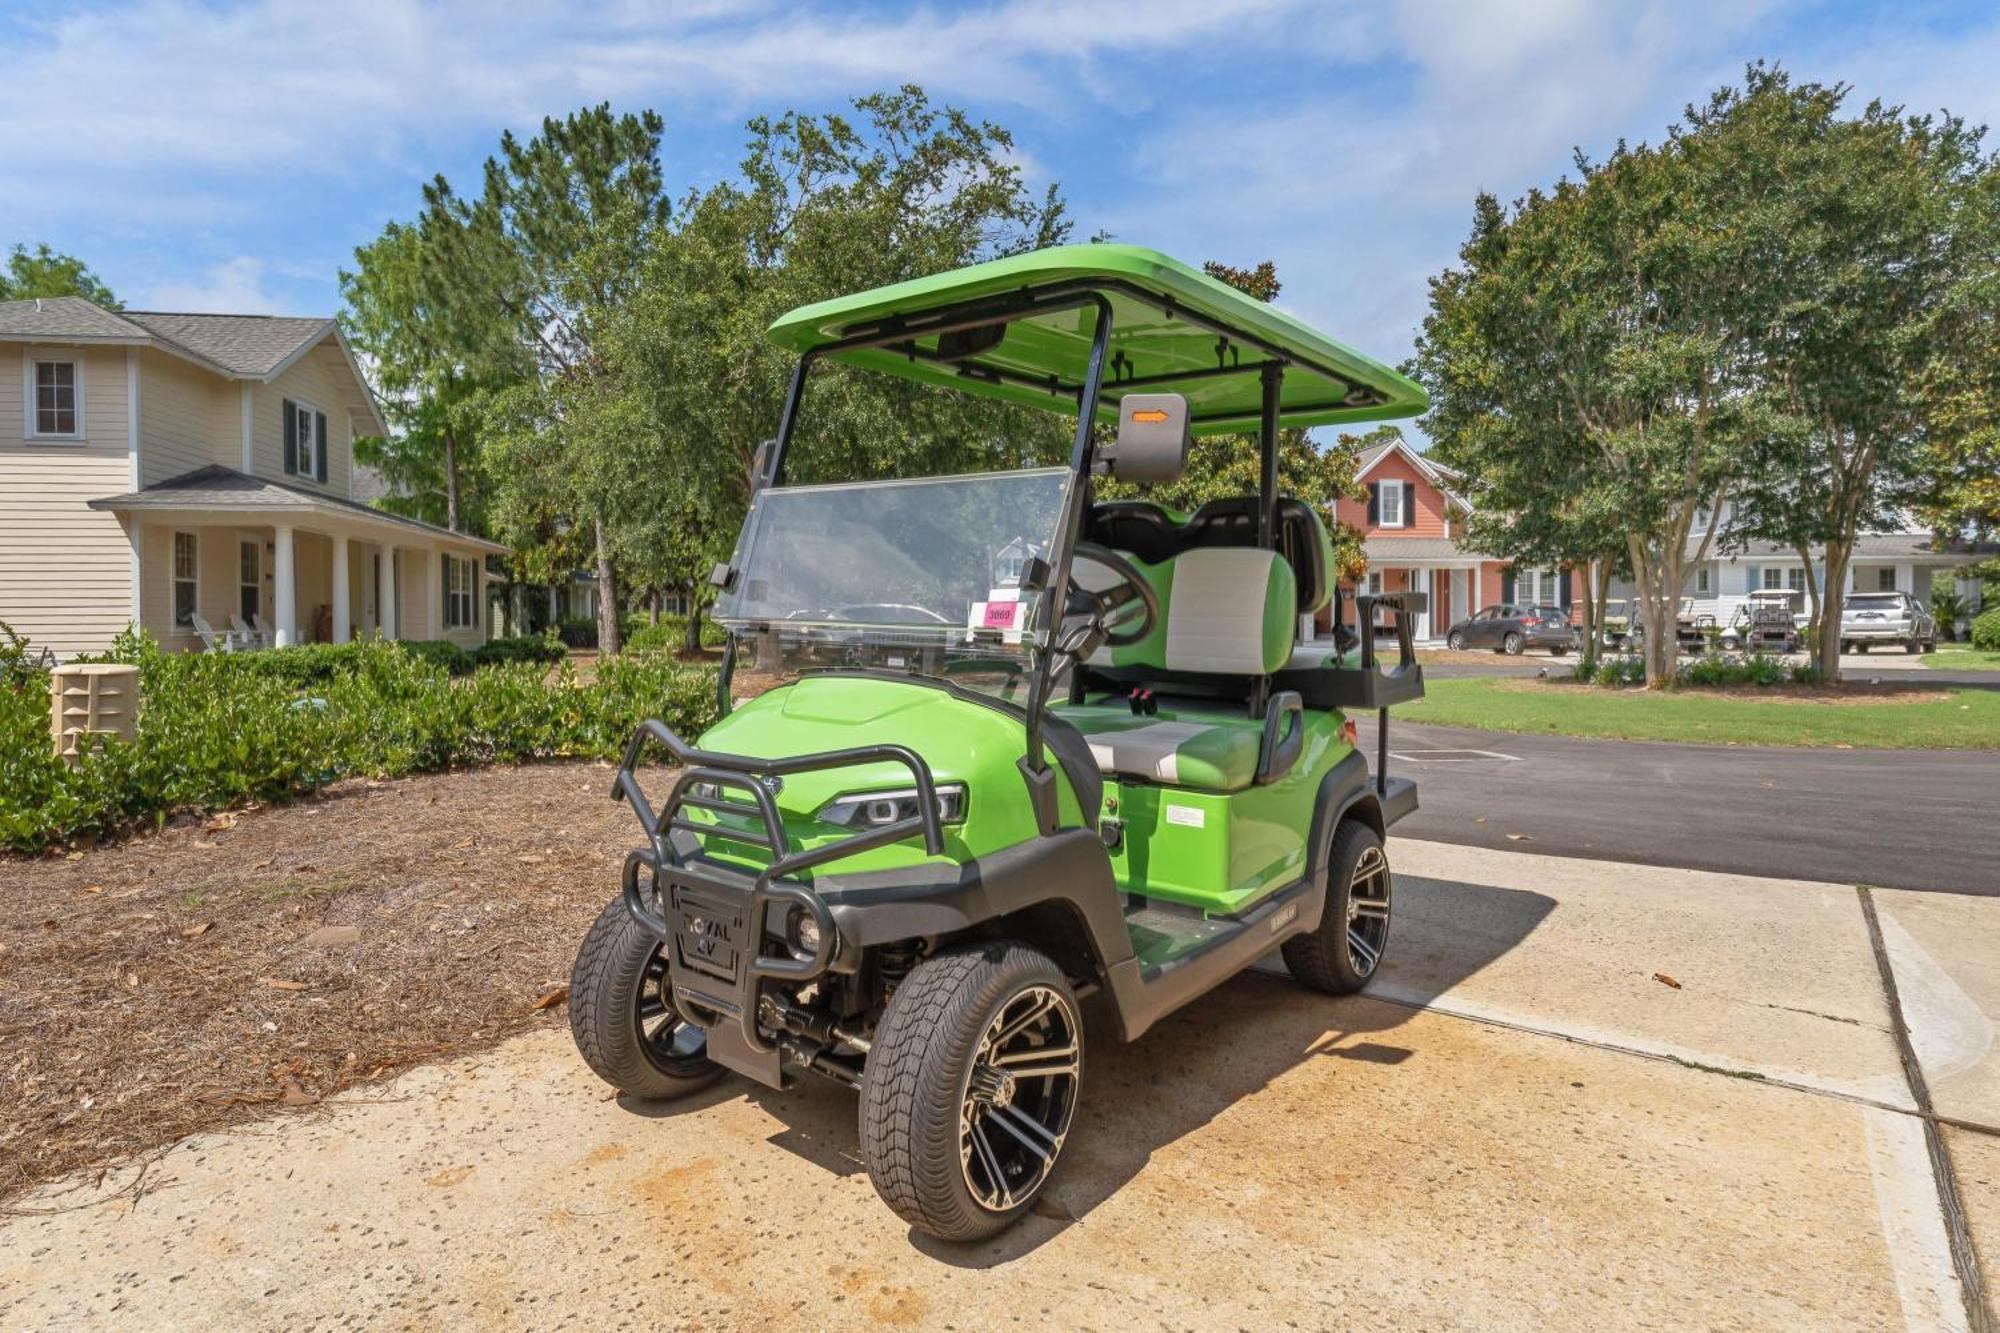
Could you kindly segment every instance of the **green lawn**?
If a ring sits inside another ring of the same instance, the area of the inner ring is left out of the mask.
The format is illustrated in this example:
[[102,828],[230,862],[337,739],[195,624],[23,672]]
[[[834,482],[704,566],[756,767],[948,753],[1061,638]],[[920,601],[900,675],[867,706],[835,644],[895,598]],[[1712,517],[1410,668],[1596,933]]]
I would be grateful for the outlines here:
[[1924,666],[1936,669],[1963,670],[1991,670],[2000,671],[2000,652],[1974,650],[1967,644],[1940,644],[1938,653],[1926,655],[1921,659]]
[[1720,744],[1871,748],[2000,749],[2000,691],[1942,688],[1943,698],[1815,699],[1772,692],[1768,698],[1687,690],[1664,691],[1618,690],[1569,683],[1513,679],[1473,678],[1428,681],[1426,699],[1396,708],[1395,716],[1410,721],[1499,731]]

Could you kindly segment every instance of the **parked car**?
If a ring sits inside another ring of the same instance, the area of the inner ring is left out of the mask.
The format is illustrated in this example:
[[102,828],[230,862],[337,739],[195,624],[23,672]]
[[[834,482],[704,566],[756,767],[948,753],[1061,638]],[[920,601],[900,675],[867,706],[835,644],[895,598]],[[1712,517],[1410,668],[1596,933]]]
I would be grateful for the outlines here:
[[1801,626],[1809,618],[1801,609],[1804,595],[1802,590],[1778,588],[1752,590],[1719,637],[1724,650],[1787,653],[1795,652],[1799,646]]
[[1907,592],[1851,593],[1843,603],[1840,632],[1842,652],[1866,652],[1875,643],[1900,643],[1907,653],[1936,652],[1937,624],[1923,603]]
[[1447,646],[1455,650],[1486,648],[1511,655],[1518,655],[1530,648],[1542,648],[1560,657],[1576,645],[1576,633],[1562,608],[1494,605],[1452,625],[1446,635]]

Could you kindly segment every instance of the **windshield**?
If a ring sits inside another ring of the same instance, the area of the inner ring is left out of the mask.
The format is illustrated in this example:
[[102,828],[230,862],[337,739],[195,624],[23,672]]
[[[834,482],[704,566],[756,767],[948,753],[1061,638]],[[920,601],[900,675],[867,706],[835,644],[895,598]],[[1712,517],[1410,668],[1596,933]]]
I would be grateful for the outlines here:
[[1061,467],[949,477],[765,489],[754,498],[733,562],[733,579],[716,603],[714,618],[735,631],[763,670],[793,671],[818,667],[871,668],[953,676],[966,684],[1011,689],[1028,666],[1038,599],[1021,585],[1028,561],[1048,559],[1072,477]]

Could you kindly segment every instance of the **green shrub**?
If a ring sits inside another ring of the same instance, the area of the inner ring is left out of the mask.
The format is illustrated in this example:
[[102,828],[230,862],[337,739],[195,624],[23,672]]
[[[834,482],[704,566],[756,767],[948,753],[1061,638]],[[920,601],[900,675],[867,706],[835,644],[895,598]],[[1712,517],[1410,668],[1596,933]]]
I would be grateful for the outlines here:
[[399,645],[403,651],[419,660],[440,668],[449,675],[458,676],[470,673],[475,665],[472,653],[447,640],[428,641],[403,641]]
[[557,624],[555,631],[561,642],[572,649],[593,649],[598,647],[599,635],[597,621],[593,618],[574,617],[562,620]]
[[[464,766],[563,757],[615,757],[639,722],[654,716],[691,738],[715,718],[715,674],[663,658],[618,659],[602,664],[593,683],[581,684],[566,664],[553,673],[539,660],[490,665],[454,681],[443,664],[447,655],[380,641],[338,646],[337,658],[291,650],[236,654],[168,654],[148,639],[127,637],[115,651],[140,667],[144,705],[133,742],[93,743],[74,767],[56,758],[49,741],[47,685],[0,691],[0,847],[31,853],[74,837],[110,833],[139,820],[162,820],[177,811],[289,799],[350,775],[385,777]],[[268,663],[298,653],[292,666]]]
[[[686,630],[685,617],[663,614],[657,625],[643,624],[626,636],[625,646],[628,651],[651,652],[665,651],[672,652],[681,650],[684,646]],[[701,623],[699,641],[704,648],[719,648],[726,642],[726,631],[719,625],[705,616]]]
[[1593,665],[1587,666],[1580,661],[1574,673],[1579,681],[1613,687],[1643,685],[1645,678],[1645,667],[1643,658],[1637,655],[1600,656]]
[[1986,651],[2000,651],[2000,604],[1982,613],[1972,621],[1971,639],[1974,648]]
[[1737,654],[1715,653],[1698,657],[1681,667],[1675,678],[1675,685],[1701,687],[1742,686],[1774,686],[1792,680],[1792,669],[1781,658],[1761,653]]
[[45,685],[50,660],[39,650],[32,649],[28,640],[4,621],[0,621],[0,689],[20,689],[29,687],[39,681]]
[[522,636],[493,639],[475,648],[470,655],[474,667],[509,663],[538,663],[547,667],[565,659],[568,651],[558,637],[547,634],[534,636]]

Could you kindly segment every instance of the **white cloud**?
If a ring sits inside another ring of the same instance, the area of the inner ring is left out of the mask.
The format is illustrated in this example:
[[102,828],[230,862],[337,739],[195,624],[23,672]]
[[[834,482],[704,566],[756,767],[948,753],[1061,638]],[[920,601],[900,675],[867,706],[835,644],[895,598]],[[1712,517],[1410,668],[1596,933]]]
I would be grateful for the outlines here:
[[250,256],[239,256],[210,266],[194,279],[167,279],[155,283],[127,302],[132,308],[187,313],[270,314],[314,313],[286,309],[285,304],[266,289],[264,261]]

